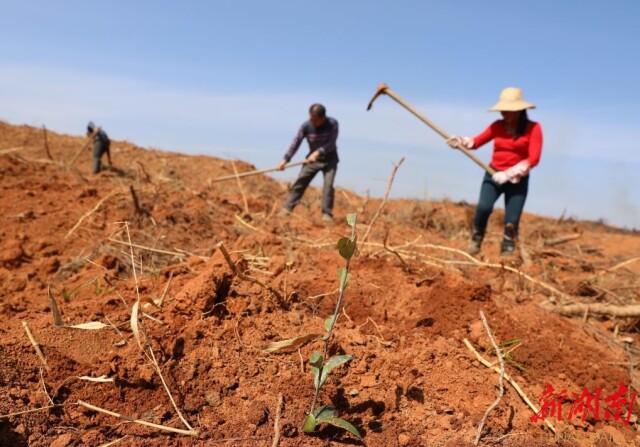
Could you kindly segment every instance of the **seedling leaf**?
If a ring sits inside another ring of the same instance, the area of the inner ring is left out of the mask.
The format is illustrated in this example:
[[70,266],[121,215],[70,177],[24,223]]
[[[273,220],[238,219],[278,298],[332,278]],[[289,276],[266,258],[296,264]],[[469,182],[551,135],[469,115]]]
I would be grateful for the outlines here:
[[334,417],[335,413],[335,409],[329,406],[324,405],[319,407],[314,411],[315,420],[316,418],[316,423],[320,423],[327,418],[329,418]]
[[350,278],[350,275],[345,268],[340,268],[338,269],[339,281],[339,291],[341,292],[345,289]]
[[499,347],[503,348],[504,347],[508,347],[512,345],[521,343],[524,340],[522,339],[513,339],[511,340],[505,341],[499,344]]
[[320,387],[322,387],[327,379],[332,369],[345,363],[350,361],[354,358],[349,355],[338,355],[340,356],[335,356],[331,358],[325,363],[323,369],[322,367],[322,372],[320,380]]
[[336,315],[332,315],[326,319],[324,323],[325,331],[326,329],[327,333],[330,331],[337,317]]
[[347,214],[346,219],[349,226],[354,227],[356,223],[357,218],[357,214]]
[[355,251],[356,247],[356,241],[354,238],[353,242],[349,237],[343,237],[338,240],[337,245],[338,250],[341,256],[345,259],[350,259]]
[[304,421],[303,426],[303,431],[306,433],[312,433],[314,432],[317,425],[316,420],[316,419],[313,414],[308,414]]
[[287,349],[295,349],[305,344],[310,341],[320,337],[320,334],[306,334],[301,336],[276,342],[272,342],[264,346],[262,349],[264,352],[271,353],[281,351]]
[[313,351],[310,357],[310,368],[312,373],[314,377],[314,385],[317,391],[320,387],[320,372],[323,366],[323,357],[321,353],[317,351]]
[[327,418],[322,421],[343,429],[347,430],[359,439],[362,439],[362,437],[357,429],[349,422],[343,419],[339,418],[331,417],[333,418]]

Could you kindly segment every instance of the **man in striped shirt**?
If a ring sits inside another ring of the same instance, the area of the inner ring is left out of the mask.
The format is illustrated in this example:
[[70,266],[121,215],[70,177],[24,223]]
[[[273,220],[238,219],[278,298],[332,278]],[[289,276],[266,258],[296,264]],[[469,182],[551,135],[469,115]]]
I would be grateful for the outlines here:
[[333,118],[326,116],[326,110],[324,106],[316,103],[309,108],[309,120],[303,123],[278,167],[282,171],[297,151],[303,139],[307,139],[309,150],[304,164],[279,215],[284,216],[288,215],[300,201],[306,189],[317,173],[322,171],[324,179],[322,202],[322,219],[326,221],[333,221],[334,191],[333,185],[339,160],[337,152],[338,122]]

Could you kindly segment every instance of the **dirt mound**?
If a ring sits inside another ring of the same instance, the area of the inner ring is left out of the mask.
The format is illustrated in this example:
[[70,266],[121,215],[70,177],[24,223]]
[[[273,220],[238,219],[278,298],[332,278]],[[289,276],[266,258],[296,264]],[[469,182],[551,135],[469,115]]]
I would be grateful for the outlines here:
[[[336,198],[336,224],[320,221],[319,191],[311,189],[291,217],[276,217],[288,186],[263,176],[245,177],[242,181],[212,182],[217,177],[234,173],[230,162],[209,157],[195,157],[140,148],[128,142],[112,142],[113,167],[91,177],[89,151],[70,164],[85,140],[36,128],[0,123],[0,220],[0,387],[3,397],[0,408],[0,446],[147,446],[272,445],[277,431],[280,446],[372,445],[389,446],[472,446],[480,420],[497,395],[499,374],[481,364],[464,339],[492,364],[498,361],[479,315],[482,309],[504,354],[508,373],[539,410],[539,398],[553,387],[546,401],[555,435],[543,421],[532,421],[533,412],[511,384],[505,383],[505,395],[486,420],[480,443],[503,446],[601,446],[640,445],[636,405],[627,422],[628,403],[640,384],[637,372],[640,312],[634,306],[640,293],[640,235],[595,223],[524,215],[519,256],[507,260],[498,257],[501,212],[494,213],[482,255],[475,259],[464,254],[473,207],[463,203],[397,200],[387,203],[377,221],[372,220],[381,203],[339,189]],[[344,430],[324,425],[312,436],[301,432],[314,392],[308,357],[323,344],[312,340],[298,348],[269,353],[263,349],[268,343],[324,332],[324,320],[332,314],[338,295],[337,268],[345,265],[336,248],[336,240],[351,233],[343,216],[357,212],[360,240],[340,316],[330,342],[329,355],[348,354],[355,359],[333,371],[317,402],[334,407],[338,416],[353,423],[364,437],[362,442]],[[583,391],[598,397],[579,410]],[[235,162],[239,171],[252,170],[251,164]],[[54,325],[53,308],[59,309],[61,325]],[[554,403],[563,389],[567,395],[561,406]],[[99,329],[76,328],[89,322]],[[621,384],[630,389],[615,396]]]

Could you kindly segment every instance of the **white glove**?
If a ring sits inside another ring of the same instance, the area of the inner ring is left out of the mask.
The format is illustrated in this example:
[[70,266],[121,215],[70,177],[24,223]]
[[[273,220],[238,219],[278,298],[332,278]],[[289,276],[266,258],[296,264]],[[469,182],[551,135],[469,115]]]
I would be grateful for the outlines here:
[[530,169],[529,161],[525,159],[505,171],[508,177],[510,182],[515,184],[520,182],[521,179],[527,175]]
[[493,173],[492,180],[501,186],[510,180],[508,174],[504,171],[497,171],[494,175]]
[[452,135],[446,141],[451,148],[458,149],[458,146],[462,146],[467,149],[472,149],[474,144],[474,139],[467,137],[463,137]]

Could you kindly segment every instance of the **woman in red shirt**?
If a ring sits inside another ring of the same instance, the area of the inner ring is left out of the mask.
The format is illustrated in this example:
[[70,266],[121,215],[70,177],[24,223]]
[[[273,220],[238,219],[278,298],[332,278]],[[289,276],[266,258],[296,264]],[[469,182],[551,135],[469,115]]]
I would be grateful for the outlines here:
[[504,236],[502,241],[500,255],[507,255],[515,252],[515,243],[519,228],[519,222],[524,206],[528,190],[529,171],[539,163],[543,141],[541,126],[537,123],[529,120],[526,109],[534,109],[535,105],[524,100],[521,89],[509,86],[500,93],[499,101],[488,110],[501,112],[502,119],[494,122],[484,131],[473,138],[452,136],[447,142],[454,148],[460,144],[468,149],[476,149],[493,140],[494,144],[491,166],[497,172],[492,176],[486,173],[483,179],[478,204],[473,222],[472,244],[467,251],[471,254],[477,254],[480,250],[490,215],[497,200],[504,192],[505,200]]

